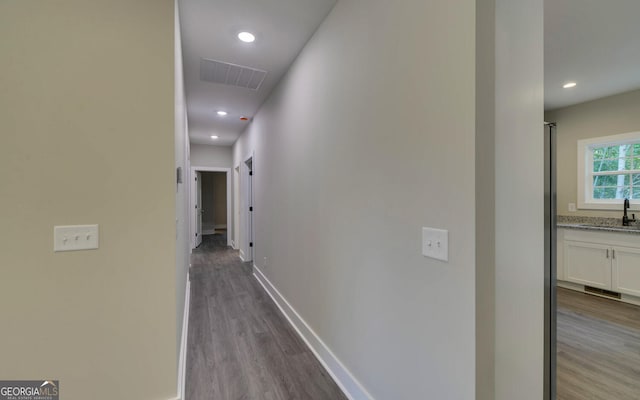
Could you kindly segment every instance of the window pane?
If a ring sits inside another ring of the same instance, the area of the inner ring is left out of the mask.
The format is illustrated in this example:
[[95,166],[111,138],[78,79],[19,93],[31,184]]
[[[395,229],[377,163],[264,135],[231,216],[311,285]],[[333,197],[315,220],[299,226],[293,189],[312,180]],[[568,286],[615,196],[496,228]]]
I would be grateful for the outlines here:
[[629,185],[629,175],[597,175],[593,177],[593,187],[600,186],[624,186]]
[[632,154],[635,155],[640,155],[640,143],[636,143],[634,144],[633,145],[633,150]]
[[593,199],[623,199],[632,195],[631,190],[631,180],[634,179],[634,185],[638,185],[639,196],[640,194],[640,174],[633,174],[633,178],[631,174],[622,174],[618,175],[599,175],[593,176]]
[[607,147],[598,147],[593,149],[593,156],[594,160],[611,159],[619,157],[619,146],[609,146]]
[[[629,198],[631,195],[631,191],[629,186],[620,186],[618,187],[601,187],[601,192],[604,197],[599,197],[602,199],[619,199],[621,200],[625,198]],[[594,189],[595,194],[596,189]]]
[[594,187],[593,198],[596,199],[606,199],[605,189],[601,187]]
[[603,186],[599,187],[594,187],[594,199],[620,199],[624,198],[624,192],[625,188],[623,187],[618,188],[618,187]]
[[628,186],[624,187],[619,189],[616,196],[617,199],[631,198],[631,188]]
[[624,168],[625,170],[629,170],[633,169],[634,163],[634,159],[632,158],[626,158],[624,164]]
[[630,198],[635,199],[640,199],[640,174],[633,174],[632,177],[633,186],[630,194]]
[[602,159],[600,160],[594,160],[593,171],[594,172],[600,172],[615,171],[619,170],[619,166],[618,159]]

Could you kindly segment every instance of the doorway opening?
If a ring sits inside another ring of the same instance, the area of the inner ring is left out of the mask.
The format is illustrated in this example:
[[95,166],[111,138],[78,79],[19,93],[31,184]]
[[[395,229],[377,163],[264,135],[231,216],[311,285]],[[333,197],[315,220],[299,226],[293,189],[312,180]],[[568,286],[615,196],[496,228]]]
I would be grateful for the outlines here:
[[[555,264],[546,294],[551,307],[546,314],[547,332],[551,337],[547,357],[551,400],[596,399],[637,400],[640,392],[640,233],[640,221],[632,215],[640,209],[640,197],[634,188],[640,187],[640,96],[637,69],[639,50],[637,39],[640,29],[635,17],[640,13],[640,2],[586,2],[578,0],[544,0],[544,119],[556,123],[556,206],[554,229],[555,237],[546,246],[555,246],[555,254],[547,253]],[[555,332],[550,330],[555,322]]]
[[[569,176],[575,180],[576,170],[567,175],[568,164],[562,162],[569,152],[579,147],[577,137],[570,138],[569,145],[561,141],[571,134],[571,125],[547,124],[544,138],[552,138],[546,163],[550,185],[546,187],[550,196],[544,196],[548,205],[546,247],[548,275],[545,310],[546,332],[549,337],[545,337],[548,388],[549,399],[556,400],[593,398],[598,399],[635,400],[640,389],[638,369],[640,365],[640,353],[634,350],[640,348],[640,281],[638,272],[640,264],[640,243],[637,236],[640,226],[623,226],[624,201],[620,201],[619,208],[607,214],[587,208],[574,208],[556,201],[567,197],[568,188],[555,182]],[[615,168],[625,167],[624,161],[618,167],[619,155],[622,151],[617,144],[608,146],[608,151],[618,151],[610,164]],[[597,168],[608,160],[590,160],[590,168]],[[556,115],[564,116],[563,111],[556,111]],[[617,187],[609,191],[614,196]],[[640,155],[640,141],[636,149]],[[596,153],[600,148],[588,150]],[[558,140],[554,140],[556,128]],[[612,182],[618,177],[613,175]]]
[[231,189],[230,168],[192,167],[191,214],[191,240],[192,248],[197,248],[202,242],[204,235],[225,235],[227,245],[231,246],[233,231],[231,221]]

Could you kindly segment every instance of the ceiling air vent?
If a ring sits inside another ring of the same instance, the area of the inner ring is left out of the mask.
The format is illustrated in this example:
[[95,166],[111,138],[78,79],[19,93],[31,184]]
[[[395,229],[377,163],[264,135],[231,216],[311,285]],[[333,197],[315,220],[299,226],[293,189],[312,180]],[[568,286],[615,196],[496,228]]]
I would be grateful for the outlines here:
[[255,91],[259,89],[268,72],[249,67],[208,59],[201,59],[200,68],[200,79],[204,81],[251,89]]

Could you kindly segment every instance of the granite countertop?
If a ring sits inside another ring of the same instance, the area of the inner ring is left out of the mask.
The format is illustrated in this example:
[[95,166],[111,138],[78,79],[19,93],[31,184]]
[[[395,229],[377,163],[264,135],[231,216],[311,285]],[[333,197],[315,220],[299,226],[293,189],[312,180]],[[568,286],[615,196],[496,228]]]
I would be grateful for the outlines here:
[[620,233],[635,234],[640,235],[640,225],[634,224],[631,226],[622,226],[621,218],[586,217],[571,216],[557,216],[557,227],[571,229],[595,231],[606,231]]

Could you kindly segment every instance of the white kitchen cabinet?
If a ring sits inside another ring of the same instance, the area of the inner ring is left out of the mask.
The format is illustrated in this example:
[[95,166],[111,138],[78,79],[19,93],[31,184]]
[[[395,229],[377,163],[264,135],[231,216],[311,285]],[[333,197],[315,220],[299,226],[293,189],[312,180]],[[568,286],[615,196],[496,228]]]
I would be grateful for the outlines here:
[[611,256],[612,252],[610,246],[601,244],[575,241],[565,240],[564,245],[565,280],[575,283],[598,288],[611,290],[612,274]]
[[612,286],[611,290],[617,292],[636,296],[640,296],[640,248],[618,247],[612,248]]
[[580,291],[586,286],[612,291],[622,295],[620,300],[640,305],[640,234],[560,228],[558,232],[557,263],[557,278],[561,286]]

